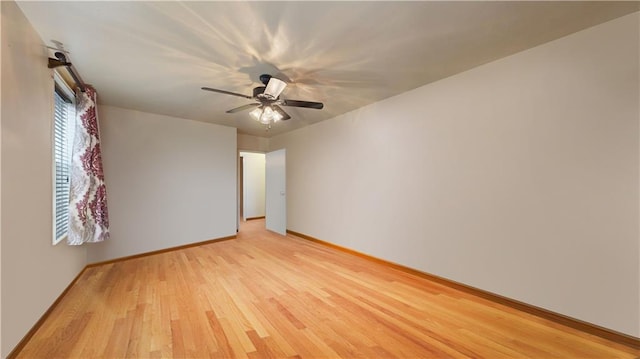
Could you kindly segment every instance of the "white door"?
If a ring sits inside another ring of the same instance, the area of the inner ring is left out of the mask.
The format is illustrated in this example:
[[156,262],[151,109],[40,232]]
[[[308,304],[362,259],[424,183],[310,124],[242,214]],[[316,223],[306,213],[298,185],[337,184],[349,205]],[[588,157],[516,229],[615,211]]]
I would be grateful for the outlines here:
[[286,235],[286,154],[285,149],[281,149],[266,154],[266,228],[279,234]]

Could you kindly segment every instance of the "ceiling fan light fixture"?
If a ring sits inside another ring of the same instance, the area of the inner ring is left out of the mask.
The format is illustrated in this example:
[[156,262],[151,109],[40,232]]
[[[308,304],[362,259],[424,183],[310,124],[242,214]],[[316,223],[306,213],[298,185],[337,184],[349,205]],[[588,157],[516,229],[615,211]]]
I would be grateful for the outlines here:
[[283,116],[282,114],[278,112],[273,110],[272,106],[261,106],[251,111],[250,114],[255,120],[263,124],[268,125],[282,120]]
[[257,121],[259,121],[263,111],[261,107],[257,107],[249,113],[252,118]]
[[260,80],[264,86],[258,86],[253,89],[253,96],[247,96],[239,93],[207,87],[202,87],[203,90],[245,98],[256,101],[252,103],[234,108],[225,112],[232,114],[251,109],[250,116],[258,122],[265,125],[268,131],[271,127],[271,125],[277,122],[291,119],[291,116],[279,106],[283,106],[318,109],[322,109],[324,105],[319,102],[285,99],[281,99],[279,96],[287,86],[286,82],[266,74],[260,75]]
[[273,113],[272,117],[274,122],[278,122],[278,121],[282,120],[283,116],[283,115],[276,111],[273,111]]

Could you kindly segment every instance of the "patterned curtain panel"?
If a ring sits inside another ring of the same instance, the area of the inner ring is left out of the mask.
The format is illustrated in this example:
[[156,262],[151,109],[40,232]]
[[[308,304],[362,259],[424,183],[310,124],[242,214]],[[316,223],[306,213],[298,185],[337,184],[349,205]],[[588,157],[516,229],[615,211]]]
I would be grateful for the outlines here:
[[70,190],[69,229],[67,242],[71,245],[78,245],[88,242],[99,242],[109,238],[109,227],[106,192],[102,163],[99,136],[99,131],[96,104],[97,95],[95,90],[88,85],[84,93],[78,92],[77,96],[75,133],[72,150]]

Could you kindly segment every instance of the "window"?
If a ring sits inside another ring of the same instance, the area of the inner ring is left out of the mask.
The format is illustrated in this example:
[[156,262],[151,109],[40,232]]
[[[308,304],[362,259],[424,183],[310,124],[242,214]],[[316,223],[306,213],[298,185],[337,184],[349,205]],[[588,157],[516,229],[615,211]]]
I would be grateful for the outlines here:
[[73,92],[61,81],[56,77],[56,84],[54,94],[53,156],[54,164],[54,196],[53,200],[54,208],[54,231],[53,244],[56,244],[66,237],[68,229],[69,207],[69,193],[71,150],[73,138],[75,111]]

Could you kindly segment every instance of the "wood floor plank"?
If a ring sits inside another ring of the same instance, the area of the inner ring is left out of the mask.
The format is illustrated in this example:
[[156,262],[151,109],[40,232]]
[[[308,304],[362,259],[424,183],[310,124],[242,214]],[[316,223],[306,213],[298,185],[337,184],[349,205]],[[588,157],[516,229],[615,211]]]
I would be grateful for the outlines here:
[[281,236],[265,230],[263,220],[244,222],[236,240],[213,243],[87,268],[16,357],[21,358],[381,358],[605,358],[638,359],[638,350],[561,325],[391,267],[289,235]]
[[209,324],[212,330],[214,335],[211,339],[216,341],[217,347],[216,356],[226,358],[231,358],[233,350],[232,349],[228,339],[220,322],[213,311],[207,311],[206,314]]
[[248,358],[248,353],[257,351],[256,350],[249,338],[249,344],[243,342],[241,338],[247,335],[241,331],[237,331],[229,322],[228,318],[220,318],[219,321],[222,328],[229,341],[228,342],[231,349],[233,359],[234,358],[239,358],[244,359]]
[[272,345],[268,345],[265,340],[258,335],[255,331],[251,330],[247,331],[247,335],[250,339],[256,349],[256,351],[248,353],[249,358],[253,359],[256,358],[262,358],[266,359],[277,358],[282,358],[286,356],[283,352],[277,351],[277,347]]

